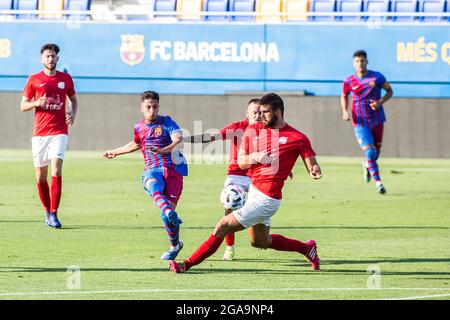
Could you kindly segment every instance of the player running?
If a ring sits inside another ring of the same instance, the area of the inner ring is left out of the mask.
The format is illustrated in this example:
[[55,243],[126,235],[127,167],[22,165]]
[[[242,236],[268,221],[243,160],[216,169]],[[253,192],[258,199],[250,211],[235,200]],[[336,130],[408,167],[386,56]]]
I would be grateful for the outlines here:
[[[57,44],[45,44],[40,51],[42,64],[44,68],[41,72],[31,75],[28,79],[24,88],[20,108],[22,112],[35,110],[33,135],[32,140],[32,151],[39,197],[46,212],[46,224],[53,228],[61,228],[62,225],[58,218],[58,210],[62,193],[62,167],[68,141],[68,125],[73,125],[78,108],[77,99],[72,78],[69,74],[56,70],[60,49]],[[50,190],[47,178],[50,163],[52,180]],[[70,100],[71,112],[66,112],[66,99]]]
[[[348,109],[348,96],[352,92],[352,122],[354,129],[355,136],[360,147],[365,152],[365,161],[363,161],[364,178],[368,183],[372,177],[380,194],[386,193],[386,189],[381,181],[377,160],[380,154],[382,142],[384,125],[386,119],[383,106],[393,95],[393,91],[390,84],[380,72],[372,71],[367,69],[368,60],[365,50],[357,50],[353,56],[353,65],[356,72],[345,79],[343,83],[343,89],[341,99],[341,105],[343,114],[342,118],[346,121],[350,120]],[[386,91],[385,95],[381,98],[381,89]]]
[[305,256],[315,271],[320,269],[320,263],[315,240],[310,240],[303,242],[285,237],[279,234],[270,234],[271,217],[277,212],[281,202],[283,185],[293,168],[298,157],[301,156],[310,175],[314,179],[321,179],[321,170],[316,160],[315,155],[308,138],[285,122],[284,117],[284,103],[280,96],[271,93],[262,97],[260,101],[263,122],[250,125],[245,131],[238,156],[239,168],[248,169],[251,177],[251,183],[247,201],[243,207],[222,218],[217,224],[212,234],[190,257],[181,262],[171,261],[168,266],[172,272],[182,273],[197,265],[216,252],[226,235],[230,233],[248,229],[252,246],[259,248],[269,248],[281,251],[290,251],[297,252]]
[[106,151],[103,155],[104,158],[112,159],[119,155],[127,154],[141,149],[144,157],[145,169],[142,175],[142,182],[144,189],[153,199],[160,211],[170,242],[170,249],[161,255],[161,260],[173,260],[183,247],[183,243],[179,240],[179,226],[182,222],[175,210],[181,195],[183,186],[183,176],[187,176],[187,161],[180,151],[182,144],[182,129],[168,116],[162,116],[158,115],[160,109],[159,100],[159,94],[153,91],[146,91],[141,94],[141,111],[145,118],[134,125],[134,140],[123,146],[115,149]]
[[[204,134],[186,137],[183,139],[188,142],[195,143],[201,142],[206,143],[221,139],[224,140],[231,140],[231,143],[229,157],[229,163],[227,175],[224,185],[225,188],[230,185],[237,185],[247,192],[249,191],[250,179],[247,174],[249,169],[241,169],[238,164],[237,160],[239,147],[245,130],[248,126],[261,121],[261,116],[259,106],[259,99],[255,98],[249,101],[248,104],[246,114],[246,119],[231,123],[224,127],[215,135],[210,135]],[[226,248],[223,259],[230,261],[234,259],[235,253],[235,237],[234,233],[230,233],[225,236]],[[230,209],[225,209],[225,215],[231,214],[232,210]]]

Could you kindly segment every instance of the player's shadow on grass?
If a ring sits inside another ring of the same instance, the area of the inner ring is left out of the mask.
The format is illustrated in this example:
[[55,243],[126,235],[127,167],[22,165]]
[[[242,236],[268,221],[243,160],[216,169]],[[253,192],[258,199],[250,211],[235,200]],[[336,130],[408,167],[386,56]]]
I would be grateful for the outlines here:
[[300,226],[294,227],[296,226],[285,227],[282,226],[278,227],[271,227],[271,230],[282,229],[287,230],[292,229],[296,230],[307,229],[353,229],[357,230],[362,229],[370,229],[368,230],[377,229],[432,229],[436,229],[449,230],[450,228],[450,227],[440,226]]
[[20,221],[16,220],[0,220],[0,223],[35,223],[44,224],[44,222],[40,220],[34,220],[36,221],[30,220],[24,220]]
[[391,263],[395,264],[398,263],[450,263],[450,258],[401,258],[397,259],[391,258],[377,258],[379,259],[356,260],[322,260],[322,264],[332,265],[349,264],[369,264],[374,265],[372,264]]
[[[1,273],[43,273],[52,272],[67,273],[68,268],[55,268],[33,267],[0,267],[0,274]],[[166,268],[80,268],[81,272],[162,272],[162,271],[166,272],[170,271],[168,267]],[[9,269],[7,270],[1,270],[2,269]]]
[[[439,272],[417,271],[384,271],[381,267],[381,275],[406,276],[449,276],[446,280],[450,280],[450,272]],[[321,267],[320,273],[324,273],[334,275],[340,275],[344,274],[349,275],[358,275],[369,274],[367,270],[356,270],[334,269],[329,269],[325,267]]]
[[[66,228],[64,225],[62,229],[69,230],[81,230],[85,229],[88,230],[94,229],[99,230],[156,230],[165,229],[163,225],[159,226],[150,225],[148,226],[129,226],[123,225],[125,226],[107,225],[68,225]],[[215,226],[209,226],[185,227],[182,223],[181,227],[184,230],[213,230]]]
[[[366,230],[364,229],[370,230],[387,229],[385,230],[394,229],[392,230],[401,229],[423,229],[450,230],[450,227],[440,226],[291,226],[287,227],[280,226],[276,227],[272,227],[271,230],[296,230],[319,229],[333,229]],[[66,225],[61,229],[70,230],[82,230],[84,229],[89,230],[93,229],[98,230],[157,230],[164,229],[164,226],[157,226],[153,225],[145,226],[134,226],[126,225],[122,226],[112,225]],[[182,223],[181,228],[184,230],[208,230],[212,231],[215,227],[213,225],[209,226],[186,226]],[[23,222],[21,221],[0,221],[0,222]],[[30,222],[38,222],[36,221],[27,221]]]

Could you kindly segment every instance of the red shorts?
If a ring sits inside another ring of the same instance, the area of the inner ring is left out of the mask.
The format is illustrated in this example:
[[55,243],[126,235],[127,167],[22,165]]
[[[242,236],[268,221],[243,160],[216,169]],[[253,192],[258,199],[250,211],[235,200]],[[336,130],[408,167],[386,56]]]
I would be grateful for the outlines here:
[[147,189],[146,184],[149,179],[155,179],[162,186],[164,194],[168,200],[176,204],[180,199],[183,188],[183,176],[175,170],[163,167],[146,170],[142,175],[142,183],[144,188],[149,195],[152,196],[151,191]]
[[381,148],[383,136],[384,124],[382,123],[376,127],[372,128],[372,132],[374,139],[374,146],[377,148]]
[[164,194],[167,198],[170,201],[176,204],[177,204],[181,196],[183,188],[183,176],[175,170],[173,169],[169,169],[165,168],[164,173],[165,185]]

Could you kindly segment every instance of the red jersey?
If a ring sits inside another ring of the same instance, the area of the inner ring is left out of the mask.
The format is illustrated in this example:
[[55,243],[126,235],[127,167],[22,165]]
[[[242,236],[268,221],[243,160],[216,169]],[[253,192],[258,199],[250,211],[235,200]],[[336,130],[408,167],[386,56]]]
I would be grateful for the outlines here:
[[238,152],[241,141],[245,131],[249,124],[248,119],[231,123],[220,130],[221,135],[223,140],[231,140],[231,147],[230,151],[229,160],[228,175],[232,175],[247,176],[248,169],[243,169],[239,168],[237,160],[238,156]]
[[274,129],[265,127],[262,123],[250,125],[245,132],[243,142],[241,148],[248,154],[265,151],[267,154],[275,159],[271,164],[263,164],[259,163],[251,166],[248,170],[252,180],[252,184],[259,190],[268,196],[277,199],[281,199],[284,182],[292,171],[292,170],[299,155],[304,159],[316,155],[307,136],[287,124],[282,129]]
[[70,75],[62,72],[57,71],[55,75],[49,76],[42,71],[32,75],[28,79],[23,92],[23,96],[29,99],[33,99],[37,100],[45,94],[47,98],[47,103],[42,107],[35,108],[35,112],[33,136],[45,136],[61,134],[68,134],[68,127],[66,123],[66,113],[65,109],[66,103],[66,97],[72,97],[75,93],[73,81]]

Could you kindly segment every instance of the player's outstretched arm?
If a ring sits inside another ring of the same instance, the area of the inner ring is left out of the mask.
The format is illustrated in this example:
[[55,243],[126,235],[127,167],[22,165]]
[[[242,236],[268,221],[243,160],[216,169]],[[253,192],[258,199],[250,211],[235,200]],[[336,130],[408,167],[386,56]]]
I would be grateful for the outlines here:
[[316,179],[316,180],[321,178],[322,176],[321,169],[314,155],[305,159],[304,160],[305,165],[307,170],[308,171],[311,178]]
[[222,137],[220,133],[214,134],[214,135],[207,133],[203,133],[199,135],[198,135],[183,137],[183,140],[190,143],[207,143],[222,139]]
[[127,144],[121,147],[114,149],[105,151],[102,156],[103,157],[109,159],[115,158],[116,156],[133,152],[140,149],[138,148],[140,148],[138,144],[137,144],[133,141],[132,141]]

